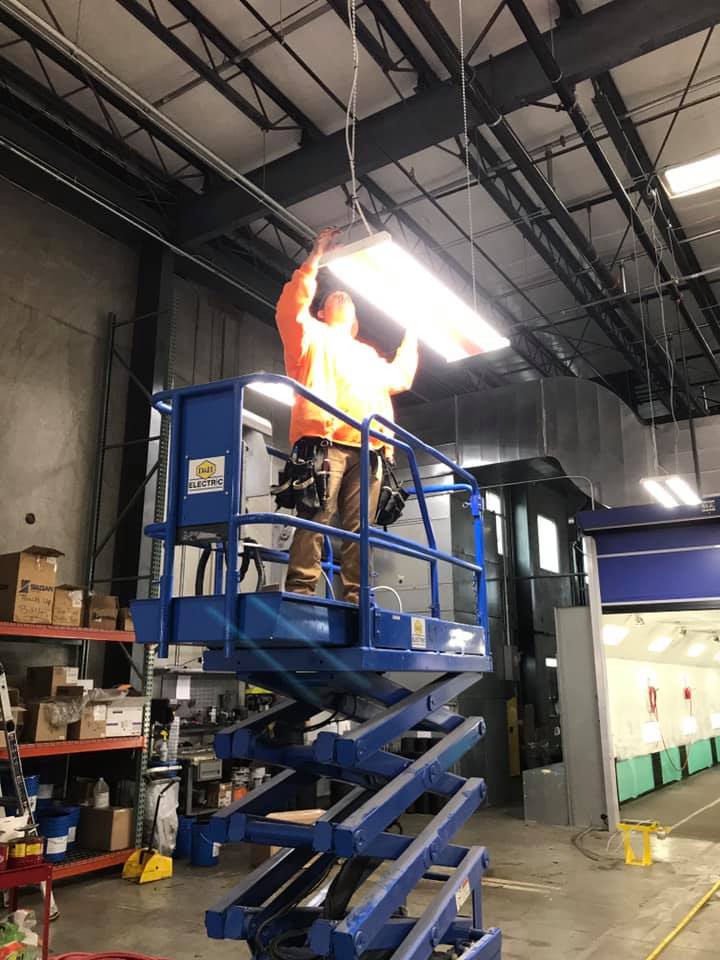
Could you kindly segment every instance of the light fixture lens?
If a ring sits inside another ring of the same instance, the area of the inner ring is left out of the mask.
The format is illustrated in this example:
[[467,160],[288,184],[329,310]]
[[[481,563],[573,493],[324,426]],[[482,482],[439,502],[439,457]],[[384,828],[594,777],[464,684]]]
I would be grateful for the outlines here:
[[606,646],[618,646],[625,638],[629,632],[628,628],[615,624],[605,624],[603,627],[603,641]]
[[672,641],[671,637],[663,635],[655,638],[651,641],[648,647],[649,652],[656,653],[662,653],[671,645]]
[[661,735],[659,723],[656,721],[649,721],[642,724],[642,738],[644,743],[649,744],[654,744],[659,743],[661,739]]
[[433,350],[450,362],[508,346],[509,342],[446,285],[409,253],[393,241],[390,233],[382,232],[331,251],[320,260],[338,279],[361,294],[376,307],[391,317],[404,328],[414,333]]
[[717,662],[720,662],[720,652],[719,652],[715,654],[713,659]]
[[289,385],[284,383],[256,381],[247,385],[249,389],[279,402],[288,406],[293,406],[295,397],[295,392]]
[[666,185],[671,196],[675,197],[691,195],[720,187],[720,154],[717,153],[702,159],[668,168],[664,174]]
[[700,505],[703,501],[684,479],[678,476],[670,476],[666,478],[666,484],[675,495],[686,505]]
[[687,652],[687,656],[694,658],[698,657],[702,654],[705,649],[705,645],[702,643],[693,643],[688,647]]
[[658,480],[650,478],[641,479],[641,483],[650,494],[662,505],[667,508],[673,508],[679,506],[679,501],[674,498],[671,494]]
[[691,735],[697,732],[697,720],[695,716],[686,716],[682,718],[681,725],[682,735]]
[[545,657],[545,663],[546,667],[553,668],[557,668],[558,663],[557,658],[553,657]]

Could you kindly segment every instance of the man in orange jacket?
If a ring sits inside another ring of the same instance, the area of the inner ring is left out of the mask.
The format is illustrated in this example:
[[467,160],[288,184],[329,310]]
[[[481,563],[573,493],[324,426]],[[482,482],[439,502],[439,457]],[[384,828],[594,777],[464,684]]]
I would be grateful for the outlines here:
[[[328,293],[314,318],[310,312],[317,288],[317,276],[320,259],[336,242],[337,231],[329,228],[320,233],[308,258],[285,286],[276,307],[276,322],[284,345],[286,374],[359,422],[373,412],[393,420],[392,395],[410,389],[414,378],[418,360],[417,339],[407,333],[392,362],[385,361],[371,346],[355,340],[358,330],[354,303],[348,293],[338,290]],[[301,397],[296,397],[291,417],[290,445],[306,437],[327,442],[326,452],[330,467],[325,502],[309,518],[320,523],[329,523],[337,513],[341,529],[359,531],[360,469],[360,435],[357,430]],[[320,574],[322,536],[303,529],[296,529],[290,552],[286,584],[286,591],[302,594],[314,594]],[[343,596],[346,601],[358,603],[360,577],[358,544],[343,540],[340,553]],[[370,519],[374,519],[380,486],[380,461],[378,456],[371,456]],[[376,450],[382,446],[381,441],[371,440]]]

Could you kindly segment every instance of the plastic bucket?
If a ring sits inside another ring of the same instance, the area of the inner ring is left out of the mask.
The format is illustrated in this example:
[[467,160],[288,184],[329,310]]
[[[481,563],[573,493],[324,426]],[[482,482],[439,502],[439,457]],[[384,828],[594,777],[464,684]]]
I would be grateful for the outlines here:
[[191,816],[186,816],[180,815],[178,818],[178,828],[175,849],[173,855],[174,859],[179,860],[187,859],[191,857],[192,849],[192,829],[196,822],[196,818]]
[[220,844],[212,841],[209,836],[209,825],[206,823],[196,823],[192,825],[192,838],[191,865],[201,867],[212,867],[217,865],[219,861],[219,856]]
[[69,835],[72,824],[73,817],[67,813],[67,808],[57,808],[50,810],[44,811],[39,818],[39,827],[41,835],[45,838],[45,859],[51,862],[61,862],[65,857],[67,852]]

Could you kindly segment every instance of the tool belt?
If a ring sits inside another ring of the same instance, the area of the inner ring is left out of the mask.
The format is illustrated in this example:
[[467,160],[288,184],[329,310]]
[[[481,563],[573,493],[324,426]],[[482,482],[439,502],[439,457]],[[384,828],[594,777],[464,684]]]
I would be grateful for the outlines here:
[[[296,442],[286,463],[280,474],[278,484],[270,488],[278,508],[293,509],[300,515],[310,516],[324,506],[329,496],[330,466],[328,451],[333,444],[328,438],[304,437]],[[401,515],[409,495],[401,486],[387,457],[379,451],[372,451],[371,458],[379,457],[382,468],[381,488],[374,523],[386,527],[395,522]],[[371,459],[371,468],[375,467]]]
[[278,484],[271,487],[271,493],[274,497],[278,508],[295,509],[300,514],[308,515],[317,512],[327,500],[329,491],[329,462],[327,458],[327,450],[331,443],[328,439],[316,437],[303,437],[294,444],[290,456],[280,474]]

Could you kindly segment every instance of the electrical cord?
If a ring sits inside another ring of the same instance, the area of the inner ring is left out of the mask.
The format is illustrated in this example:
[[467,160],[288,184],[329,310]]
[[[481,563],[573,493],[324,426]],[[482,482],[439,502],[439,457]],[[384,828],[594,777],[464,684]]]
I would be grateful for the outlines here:
[[345,122],[345,142],[350,170],[351,190],[351,218],[350,229],[354,224],[356,215],[360,217],[368,235],[372,235],[373,231],[368,223],[357,195],[358,186],[355,161],[356,143],[357,109],[359,70],[359,46],[357,36],[357,19],[356,0],[347,0],[348,18],[352,44],[352,81],[346,109]]
[[392,587],[385,585],[379,585],[373,588],[375,593],[379,591],[386,591],[392,593],[395,597],[397,601],[400,613],[404,611],[402,600],[397,590]]

